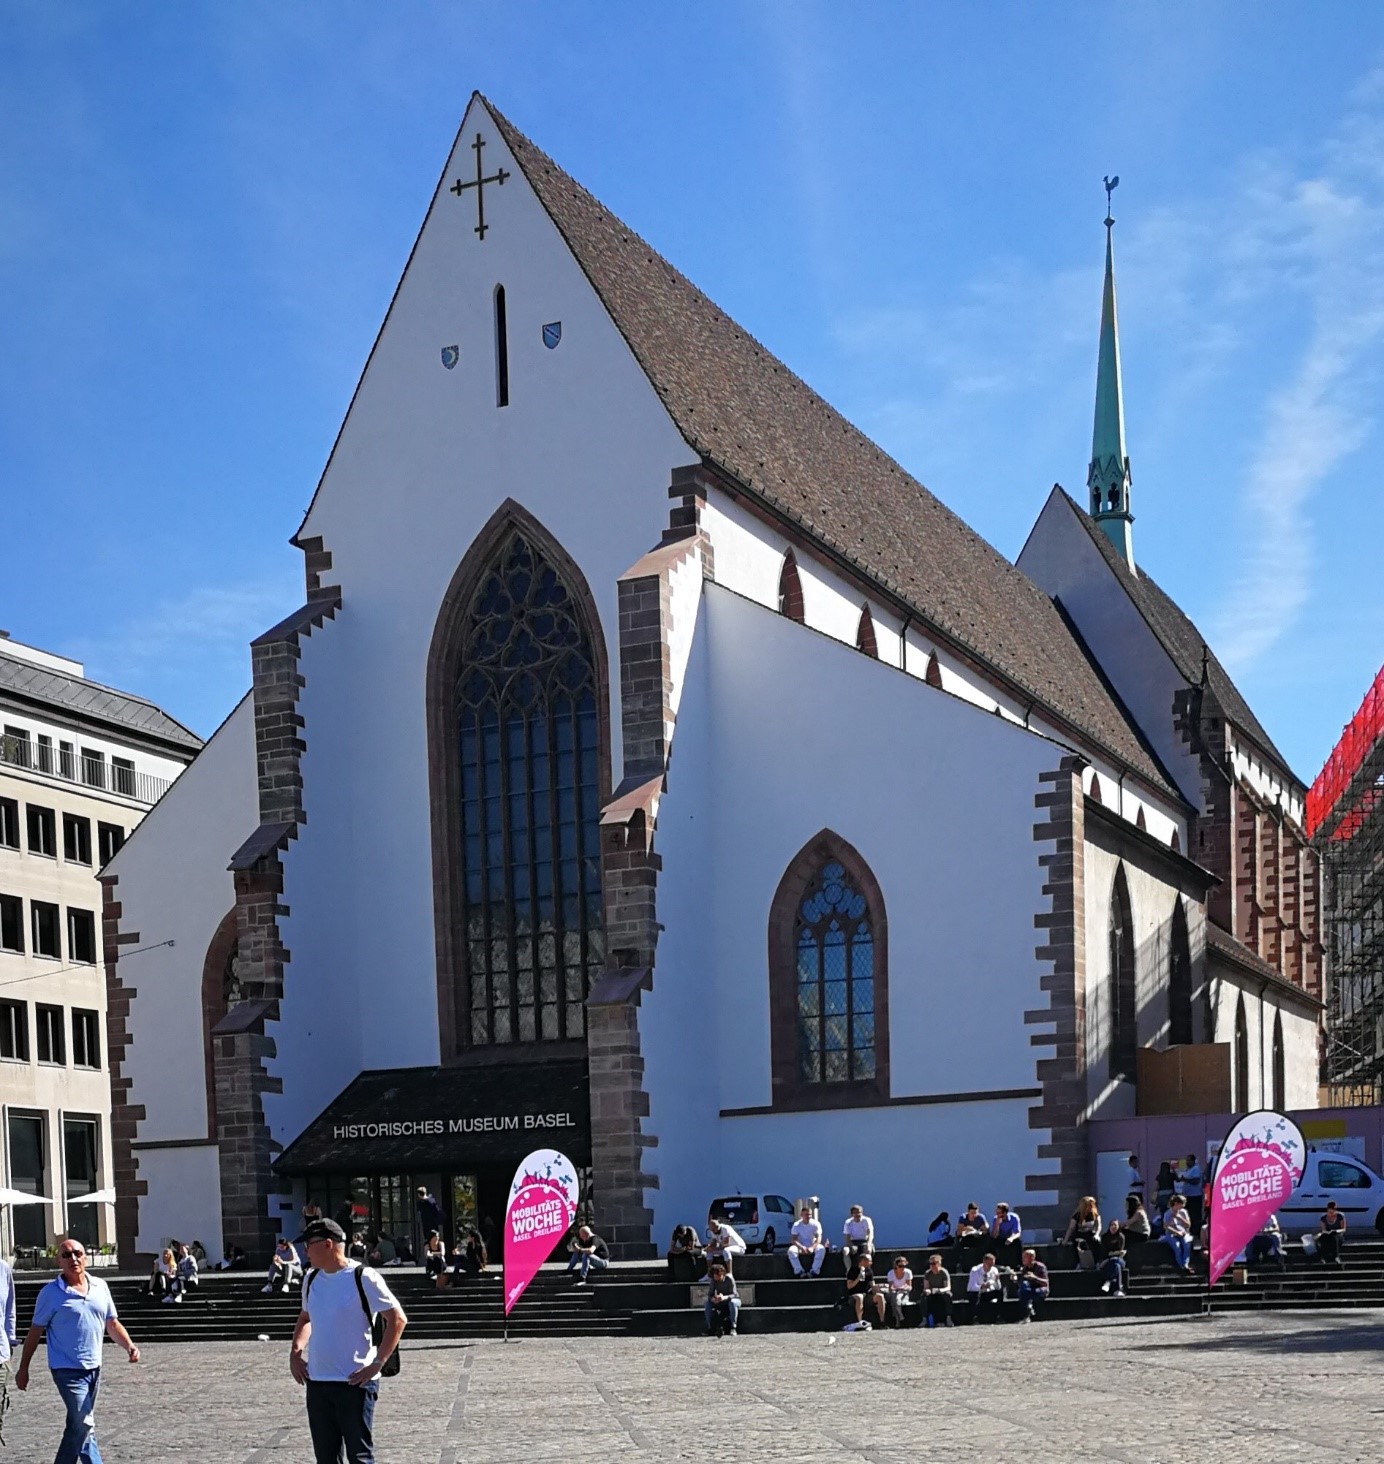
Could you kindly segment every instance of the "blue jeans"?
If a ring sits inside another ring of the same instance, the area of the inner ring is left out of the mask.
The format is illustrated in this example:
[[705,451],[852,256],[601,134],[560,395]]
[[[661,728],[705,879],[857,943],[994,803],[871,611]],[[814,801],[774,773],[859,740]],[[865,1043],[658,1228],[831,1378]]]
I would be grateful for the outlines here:
[[1118,1294],[1126,1290],[1127,1263],[1123,1255],[1116,1254],[1107,1257],[1102,1266],[1102,1271],[1106,1274],[1107,1282],[1112,1292]]
[[606,1259],[593,1253],[574,1251],[571,1255],[567,1268],[569,1274],[576,1270],[580,1269],[582,1279],[586,1279],[589,1269],[604,1270],[608,1263]]
[[1172,1251],[1175,1259],[1179,1267],[1185,1270],[1189,1267],[1191,1254],[1192,1244],[1190,1236],[1178,1236],[1171,1233],[1165,1233],[1163,1239]]
[[1017,1290],[1018,1299],[1024,1305],[1025,1309],[1034,1311],[1039,1310],[1049,1294],[1048,1289],[1023,1279],[1019,1284]]
[[708,1333],[715,1333],[720,1327],[733,1331],[737,1328],[740,1303],[737,1297],[729,1297],[719,1307],[708,1299],[705,1305],[705,1314]]
[[361,1387],[344,1382],[308,1382],[306,1386],[308,1418],[316,1464],[338,1464],[343,1450],[346,1464],[374,1464],[373,1439],[373,1416],[378,1394],[378,1380],[373,1380]]
[[68,1413],[66,1424],[53,1464],[78,1464],[79,1460],[89,1464],[103,1464],[95,1436],[94,1411],[100,1384],[100,1369],[51,1369],[51,1374]]

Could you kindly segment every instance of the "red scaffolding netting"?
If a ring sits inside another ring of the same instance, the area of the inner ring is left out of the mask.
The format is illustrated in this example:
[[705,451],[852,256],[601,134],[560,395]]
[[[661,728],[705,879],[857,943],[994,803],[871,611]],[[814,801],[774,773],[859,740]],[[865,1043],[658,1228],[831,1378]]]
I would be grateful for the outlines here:
[[[1384,733],[1384,668],[1382,668],[1308,793],[1306,803],[1306,822],[1309,837],[1313,837],[1349,789],[1358,771]],[[1359,791],[1352,806],[1343,813],[1338,826],[1330,836],[1334,839],[1348,839],[1356,833],[1381,798],[1381,790],[1371,785]]]

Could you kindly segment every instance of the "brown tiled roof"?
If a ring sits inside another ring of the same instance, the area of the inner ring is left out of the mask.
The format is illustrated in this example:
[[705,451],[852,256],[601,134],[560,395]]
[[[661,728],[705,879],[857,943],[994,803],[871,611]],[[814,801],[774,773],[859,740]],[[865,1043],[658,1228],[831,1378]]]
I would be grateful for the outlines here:
[[504,139],[690,448],[889,590],[924,622],[1160,789],[1176,793],[1047,596],[560,168],[487,102]]
[[1203,659],[1205,655],[1207,684],[1228,718],[1276,761],[1283,773],[1301,784],[1194,623],[1142,567],[1134,575],[1114,544],[1087,513],[1064,490],[1063,495],[1103,555],[1111,569],[1183,677],[1193,686],[1201,684]]
[[1301,1003],[1317,1010],[1323,1009],[1323,1003],[1304,989],[1287,980],[1277,969],[1209,918],[1206,924],[1206,937],[1208,953],[1215,957],[1219,956],[1248,974],[1264,981],[1275,990],[1291,996]]

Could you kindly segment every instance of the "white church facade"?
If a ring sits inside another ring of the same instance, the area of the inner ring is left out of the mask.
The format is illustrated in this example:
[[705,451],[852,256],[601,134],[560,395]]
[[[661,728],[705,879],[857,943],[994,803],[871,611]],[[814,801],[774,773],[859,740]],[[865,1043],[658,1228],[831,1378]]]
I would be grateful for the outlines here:
[[1007,1198],[1034,1233],[1059,1226],[1090,1181],[1083,1122],[1137,1112],[1146,1054],[1219,1045],[1237,1099],[1315,1102],[1320,979],[1314,864],[1301,833],[1303,790],[1209,651],[1188,672],[1185,617],[1133,566],[1110,260],[1096,424],[1119,412],[1119,501],[1092,486],[1093,518],[1055,489],[1017,566],[1009,564],[479,98],[474,97],[304,523],[305,603],[252,644],[253,688],[105,871],[118,1234],[129,1258],[176,1234],[262,1253],[308,1195],[366,1228],[409,1232],[414,1184],[435,1188],[452,1223],[498,1217],[515,1163],[550,1142],[587,1170],[595,1224],[623,1255],[650,1254],[722,1192],[820,1195],[828,1218],[860,1201],[886,1244],[919,1239],[934,1211]]

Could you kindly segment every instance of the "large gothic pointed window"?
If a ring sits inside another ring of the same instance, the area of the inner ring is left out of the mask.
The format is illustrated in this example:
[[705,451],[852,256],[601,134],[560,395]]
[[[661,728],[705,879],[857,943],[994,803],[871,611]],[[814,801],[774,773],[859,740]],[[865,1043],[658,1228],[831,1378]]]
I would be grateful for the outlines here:
[[851,846],[826,830],[801,850],[783,877],[773,903],[770,922],[772,1076],[775,1105],[825,1107],[877,1101],[888,1094],[887,929],[882,897],[872,872]]
[[1249,1089],[1250,1084],[1249,1061],[1249,1047],[1244,996],[1241,992],[1238,997],[1234,1030],[1234,1093],[1235,1111],[1242,1113],[1248,1111],[1250,1106]]
[[1168,986],[1169,1008],[1169,1026],[1168,1039],[1170,1046],[1193,1043],[1193,994],[1192,969],[1188,929],[1183,901],[1179,898],[1175,903],[1171,927]]
[[1137,988],[1133,920],[1126,876],[1122,864],[1117,870],[1113,884],[1108,925],[1110,1014],[1110,1073],[1112,1078],[1135,1079],[1137,1062]]
[[429,677],[434,796],[434,847],[440,857],[435,894],[439,935],[439,1005],[444,1059],[469,1048],[584,1038],[587,991],[604,964],[599,814],[606,783],[604,749],[604,665],[593,630],[596,620],[579,573],[534,521],[515,509],[507,520],[493,521],[458,574],[439,625]]

